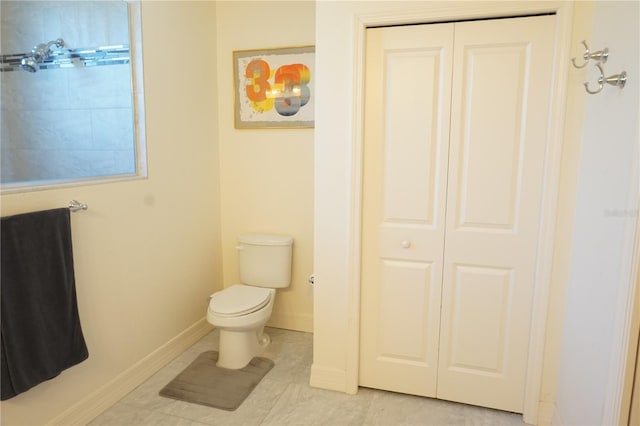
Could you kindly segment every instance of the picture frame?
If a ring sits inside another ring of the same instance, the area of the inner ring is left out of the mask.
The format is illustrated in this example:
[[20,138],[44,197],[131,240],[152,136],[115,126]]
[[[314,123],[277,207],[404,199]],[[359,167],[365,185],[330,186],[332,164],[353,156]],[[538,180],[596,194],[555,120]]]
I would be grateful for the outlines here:
[[314,110],[315,46],[277,48],[233,51],[234,90],[234,120],[236,129],[276,128],[314,128]]

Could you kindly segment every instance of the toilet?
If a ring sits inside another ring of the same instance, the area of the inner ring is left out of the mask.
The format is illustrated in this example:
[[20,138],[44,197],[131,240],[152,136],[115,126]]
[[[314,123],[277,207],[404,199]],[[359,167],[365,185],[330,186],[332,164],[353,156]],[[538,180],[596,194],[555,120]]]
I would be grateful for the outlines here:
[[240,282],[211,295],[207,315],[208,322],[220,330],[219,355],[216,366],[229,369],[240,369],[246,366],[252,358],[260,354],[270,342],[269,336],[263,332],[264,327],[271,315],[277,288],[285,288],[290,285],[293,238],[289,236],[264,234],[245,234],[238,237],[238,251]]

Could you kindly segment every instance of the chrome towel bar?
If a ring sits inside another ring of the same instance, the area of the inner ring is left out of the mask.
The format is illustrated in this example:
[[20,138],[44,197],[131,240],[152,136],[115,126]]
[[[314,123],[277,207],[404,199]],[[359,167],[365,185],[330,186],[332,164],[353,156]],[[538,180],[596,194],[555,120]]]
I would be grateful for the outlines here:
[[86,210],[88,209],[88,205],[80,202],[76,200],[73,200],[69,202],[68,207],[71,212],[75,212],[81,210]]

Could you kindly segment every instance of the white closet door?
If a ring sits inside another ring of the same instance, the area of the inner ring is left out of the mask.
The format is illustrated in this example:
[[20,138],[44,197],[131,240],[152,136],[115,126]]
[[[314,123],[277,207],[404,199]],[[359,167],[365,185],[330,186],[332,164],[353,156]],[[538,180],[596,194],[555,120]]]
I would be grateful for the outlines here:
[[554,27],[553,16],[372,29],[367,32],[361,295],[360,385],[452,400],[522,413],[531,319],[548,119]]
[[544,159],[547,142],[554,29],[554,18],[549,16],[457,23],[455,27],[454,62],[444,270],[437,397],[522,413],[529,343],[543,180]]
[[364,386],[435,397],[442,276],[447,159],[452,60],[453,27],[450,23],[425,26],[371,29],[367,31],[367,53],[363,206],[361,298],[361,339],[360,384]]

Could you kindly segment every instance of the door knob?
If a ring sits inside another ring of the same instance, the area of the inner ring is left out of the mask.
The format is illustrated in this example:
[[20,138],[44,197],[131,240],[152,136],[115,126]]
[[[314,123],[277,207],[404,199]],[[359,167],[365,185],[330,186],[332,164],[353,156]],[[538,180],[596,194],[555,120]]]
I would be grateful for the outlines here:
[[410,247],[411,246],[411,242],[408,240],[403,240],[401,243],[402,248],[406,248],[405,249]]

